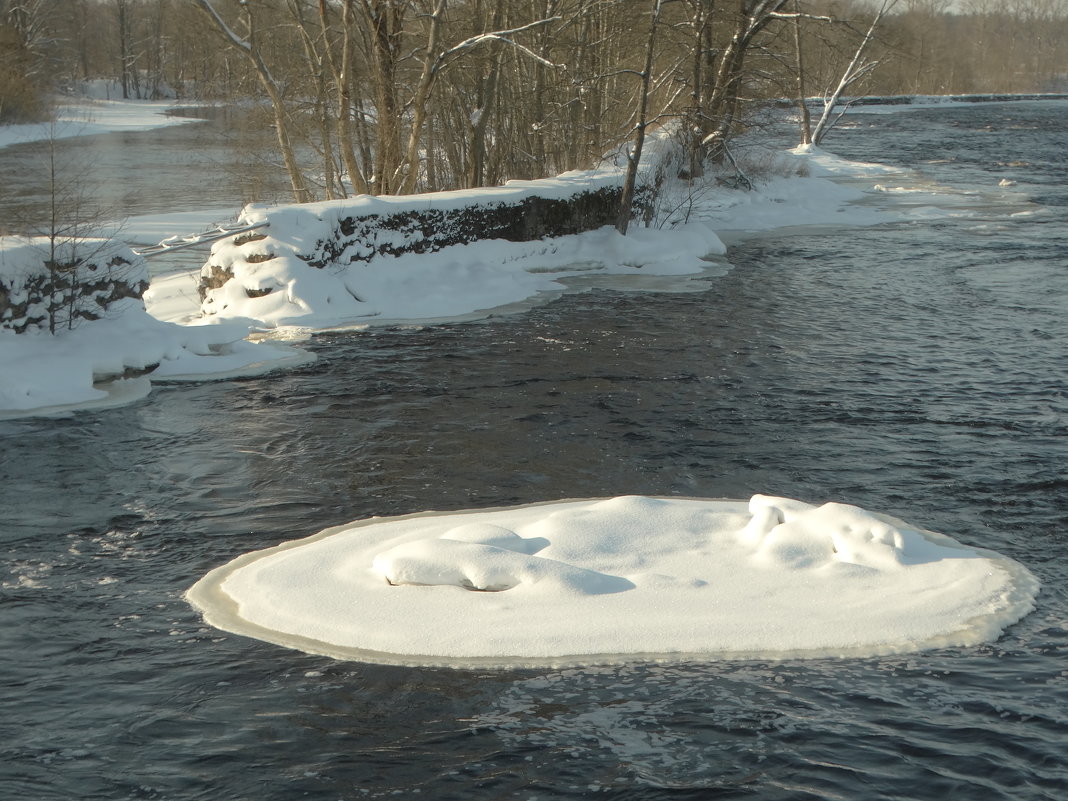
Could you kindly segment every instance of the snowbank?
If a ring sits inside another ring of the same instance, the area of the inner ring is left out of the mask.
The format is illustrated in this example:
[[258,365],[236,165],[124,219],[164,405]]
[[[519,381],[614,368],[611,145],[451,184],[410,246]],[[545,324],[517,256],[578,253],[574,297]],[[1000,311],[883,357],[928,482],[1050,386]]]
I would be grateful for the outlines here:
[[[142,376],[151,374],[155,380],[178,381],[252,374],[311,361],[312,355],[276,344],[247,343],[247,325],[185,327],[155,319],[146,312],[141,296],[148,284],[144,260],[125,246],[110,240],[84,239],[52,249],[47,239],[0,238],[0,418],[46,414],[132,402],[148,393],[152,384]],[[56,264],[51,271],[46,265],[51,260]]]
[[400,197],[363,196],[339,201],[270,207],[250,206],[244,210],[240,222],[269,224],[265,230],[215,244],[202,274],[203,313],[216,320],[243,319],[264,327],[299,326],[322,328],[368,321],[457,317],[525,300],[541,292],[564,289],[559,279],[592,273],[673,275],[701,273],[705,257],[726,252],[715,232],[700,221],[668,230],[634,227],[626,238],[603,223],[616,215],[620,172],[608,170],[566,173],[554,179],[509,182],[506,186]]
[[312,653],[377,662],[469,666],[611,662],[632,659],[872,655],[987,642],[1031,610],[1039,584],[1025,568],[1009,559],[853,506],[831,503],[822,506],[758,495],[748,502],[638,497],[565,501],[509,508],[359,521],[238,558],[199,580],[186,597],[216,627]]
[[523,305],[571,288],[595,285],[677,290],[724,269],[724,237],[801,226],[871,225],[897,219],[893,213],[861,203],[877,191],[872,185],[892,177],[906,181],[906,173],[883,166],[848,162],[822,152],[797,152],[768,156],[781,163],[752,191],[724,187],[711,180],[704,184],[664,183],[652,210],[653,225],[633,224],[625,238],[609,227],[528,241],[458,239],[453,212],[490,210],[489,221],[500,225],[499,207],[516,207],[534,196],[556,202],[617,187],[620,174],[614,169],[569,173],[555,179],[510,183],[503,187],[398,197],[361,197],[324,203],[245,207],[239,220],[248,224],[268,222],[268,228],[216,243],[200,275],[200,298],[195,298],[185,278],[155,280],[147,298],[151,311],[162,319],[184,322],[203,314],[205,322],[242,321],[284,336],[286,327],[305,331],[411,322],[468,319]]
[[[913,176],[885,166],[847,162],[810,147],[771,157],[783,161],[751,192],[719,186],[666,182],[653,206],[653,226],[632,225],[626,238],[601,223],[613,208],[621,173],[614,167],[484,189],[399,197],[366,197],[297,206],[248,206],[240,217],[245,223],[267,222],[270,227],[216,243],[196,282],[183,274],[156,276],[148,290],[116,292],[105,283],[86,298],[88,312],[73,332],[60,325],[57,336],[12,334],[41,311],[9,306],[7,333],[0,332],[0,413],[54,412],[82,405],[128,401],[149,391],[146,379],[101,385],[101,380],[151,371],[154,380],[234,375],[300,363],[311,358],[281,346],[241,342],[253,326],[279,339],[330,328],[477,318],[504,309],[516,309],[569,289],[602,286],[677,290],[702,286],[694,281],[725,270],[723,239],[746,232],[824,225],[865,225],[897,219],[973,213],[976,197],[927,186],[918,191]],[[115,102],[94,105],[101,130],[135,130],[189,120],[161,116],[167,104]],[[145,244],[227,215],[219,210],[135,219],[124,236]],[[9,240],[6,269],[9,280],[32,260],[15,255]],[[80,113],[70,115],[77,124],[52,129],[51,134],[77,135],[89,132]],[[0,144],[17,139],[11,126],[0,129]],[[112,304],[109,313],[100,317],[95,311],[98,300]],[[50,136],[48,126],[33,126],[33,139]],[[478,239],[488,229],[495,238]]]
[[[962,106],[970,106],[989,103],[1063,101],[1068,100],[1068,94],[1060,93],[975,93],[952,95],[902,95],[847,97],[841,99],[840,106],[848,112],[877,113],[890,113],[905,110]],[[822,98],[812,98],[811,103],[818,108],[822,108]]]

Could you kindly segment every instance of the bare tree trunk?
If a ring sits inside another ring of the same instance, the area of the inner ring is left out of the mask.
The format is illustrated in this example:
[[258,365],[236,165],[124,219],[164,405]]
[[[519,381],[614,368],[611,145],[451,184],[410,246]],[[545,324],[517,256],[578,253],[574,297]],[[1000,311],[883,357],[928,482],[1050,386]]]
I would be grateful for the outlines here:
[[326,65],[329,59],[330,44],[324,27],[319,38],[313,36],[305,19],[302,6],[297,0],[289,0],[289,10],[299,30],[308,74],[314,86],[314,116],[318,130],[319,148],[323,166],[323,184],[326,200],[332,200],[338,197],[344,198],[346,194],[343,184],[337,178],[337,165],[334,154],[333,129],[329,121],[329,103],[327,87]]
[[738,17],[732,39],[721,57],[714,87],[711,93],[707,113],[710,122],[714,122],[715,128],[702,140],[702,144],[710,145],[712,158],[719,159],[724,157],[727,138],[733,126],[744,78],[743,67],[746,56],[755,36],[777,17],[787,0],[740,0]]
[[128,0],[116,0],[117,22],[119,41],[120,79],[123,99],[129,99],[130,85],[130,67],[129,42],[130,32]]
[[406,173],[403,177],[397,176],[402,194],[414,192],[420,173],[419,147],[431,91],[440,63],[438,52],[438,45],[443,18],[448,0],[435,0],[435,4],[429,16],[429,28],[423,66],[419,82],[411,103],[412,117],[405,157],[403,164],[398,164],[397,170],[406,169]]
[[397,97],[396,70],[406,7],[390,0],[361,0],[364,13],[370,26],[371,44],[371,62],[373,69],[373,91],[375,100],[376,128],[375,167],[373,179],[373,190],[375,194],[388,194],[396,190],[395,177],[402,160],[400,137],[400,104]]
[[686,115],[686,122],[689,163],[686,178],[700,177],[704,171],[704,161],[707,150],[702,143],[703,136],[698,133],[706,128],[706,95],[712,83],[711,69],[714,63],[714,52],[712,44],[712,15],[715,5],[714,0],[694,0],[690,23],[693,35],[692,48],[690,105]]
[[[337,94],[338,110],[337,127],[338,145],[348,178],[354,192],[358,194],[367,194],[368,187],[364,174],[357,161],[352,131],[353,104],[351,94],[354,45],[352,39],[353,27],[355,23],[353,11],[354,0],[344,0],[341,20],[342,36],[340,61],[333,70]],[[326,5],[321,3],[320,7],[324,33],[326,29],[325,12]]]
[[358,121],[355,131],[355,145],[359,162],[363,165],[360,173],[365,177],[366,185],[366,191],[370,192],[372,188],[372,180],[366,176],[373,176],[374,161],[371,132],[367,123],[369,116],[364,106],[363,99],[357,96],[353,100],[354,119]]
[[860,63],[863,55],[874,38],[874,32],[883,18],[896,4],[898,0],[883,0],[865,35],[859,44],[850,62],[833,92],[825,98],[823,111],[812,133],[812,143],[818,146],[837,118],[833,115],[844,90],[875,68],[879,62]]
[[249,33],[247,40],[240,37],[229,28],[208,0],[197,0],[198,4],[208,16],[219,33],[233,46],[245,53],[252,65],[271,102],[278,146],[288,174],[295,201],[299,203],[308,202],[313,199],[299,166],[288,131],[289,123],[281,90],[263,59],[256,34],[255,17],[249,4],[244,5]]
[[633,213],[632,208],[636,185],[638,168],[642,153],[647,123],[649,91],[658,23],[663,0],[652,0],[650,21],[643,70],[640,76],[640,84],[637,117],[633,146],[627,157],[627,168],[622,189],[616,228],[623,236],[627,233],[631,217]]
[[796,76],[797,98],[799,108],[801,144],[806,146],[812,142],[811,123],[811,117],[806,101],[805,72],[801,34],[801,15],[800,0],[794,0],[794,39],[796,55]]
[[[496,99],[498,78],[503,60],[503,51],[498,46],[492,56],[487,74],[479,80],[476,95],[476,107],[473,112],[465,121],[468,126],[469,153],[464,184],[468,188],[480,187],[485,184],[486,135],[491,113],[491,109]],[[497,2],[489,27],[494,30],[502,28],[503,22],[503,4]]]

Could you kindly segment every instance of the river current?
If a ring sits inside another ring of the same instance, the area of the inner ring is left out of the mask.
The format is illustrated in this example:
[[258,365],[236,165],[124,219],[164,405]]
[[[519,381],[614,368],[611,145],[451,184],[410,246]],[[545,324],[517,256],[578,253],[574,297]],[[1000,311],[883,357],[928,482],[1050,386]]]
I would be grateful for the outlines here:
[[[317,337],[318,362],[301,370],[246,380],[163,387],[135,406],[62,418],[0,422],[0,797],[33,801],[68,799],[553,799],[1065,799],[1068,795],[1068,159],[1064,145],[1068,104],[999,103],[854,116],[826,142],[839,155],[914,169],[910,186],[938,184],[951,203],[885,197],[906,215],[884,225],[750,236],[731,246],[729,271],[686,293],[589,292],[569,294],[520,314],[466,324],[400,327]],[[196,579],[236,555],[366,516],[624,494],[747,497],[755,492],[859,504],[1013,557],[1043,582],[1036,609],[992,644],[881,658],[705,662],[493,671],[405,668],[334,661],[223,633],[204,624],[181,596]]]

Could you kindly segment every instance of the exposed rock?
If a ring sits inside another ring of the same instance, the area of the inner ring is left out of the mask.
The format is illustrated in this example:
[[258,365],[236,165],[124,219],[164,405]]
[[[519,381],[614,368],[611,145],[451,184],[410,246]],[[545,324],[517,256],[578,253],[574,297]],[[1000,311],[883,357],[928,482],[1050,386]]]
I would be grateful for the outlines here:
[[126,299],[140,300],[148,287],[147,272],[143,260],[122,244],[107,240],[85,239],[55,246],[45,238],[5,240],[0,267],[0,328],[20,334],[36,330],[58,330],[75,328],[80,322],[97,320],[105,316],[112,305]]
[[[434,252],[445,247],[488,239],[499,239],[521,242],[580,233],[616,223],[622,189],[614,185],[576,194],[566,199],[531,196],[514,203],[502,202],[474,205],[453,209],[404,210],[388,215],[373,214],[341,218],[331,238],[318,241],[312,253],[300,255],[310,266],[322,268],[331,263],[368,262],[379,256]],[[635,203],[636,210],[644,214],[648,191],[639,193]]]
[[139,368],[126,366],[122,372],[98,373],[93,373],[93,383],[102,383],[120,379],[126,379],[135,378],[147,375],[153,372],[159,367],[159,362],[153,364],[149,364]]
[[[354,263],[366,263],[382,256],[429,253],[454,245],[467,244],[480,240],[495,239],[522,242],[580,233],[616,223],[622,188],[614,183],[576,192],[566,197],[544,197],[535,194],[512,200],[473,199],[469,205],[421,208],[401,207],[395,211],[339,214],[328,230],[333,229],[331,235],[318,239],[308,252],[297,252],[295,256],[313,268],[337,267],[342,269]],[[234,278],[233,268],[209,261],[202,270],[197,290],[203,304],[211,303],[210,293]],[[636,193],[634,208],[636,216],[645,217],[651,207],[653,189],[645,186]],[[247,264],[258,264],[278,257],[273,249],[247,253],[242,250],[242,260]],[[231,244],[238,247],[271,239],[268,235],[257,232],[238,236]],[[261,297],[273,291],[252,285],[244,287],[246,297]]]
[[215,289],[222,287],[225,283],[234,277],[233,271],[231,269],[210,264],[204,267],[201,273],[198,285],[198,292],[201,302],[205,300],[209,291]]

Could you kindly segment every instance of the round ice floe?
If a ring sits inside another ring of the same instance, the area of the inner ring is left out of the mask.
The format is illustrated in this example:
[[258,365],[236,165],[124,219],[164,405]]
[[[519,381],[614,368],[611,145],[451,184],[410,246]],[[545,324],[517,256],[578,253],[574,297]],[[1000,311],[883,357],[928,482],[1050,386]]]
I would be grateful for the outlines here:
[[835,503],[818,506],[783,498],[756,496],[748,502],[628,497],[601,500],[569,501],[481,511],[364,520],[239,558],[205,576],[187,596],[214,626],[300,649],[345,658],[412,664],[504,664],[600,662],[639,658],[705,658],[734,656],[869,655],[987,642],[1031,610],[1038,584],[1027,570],[1012,560],[853,506]]

